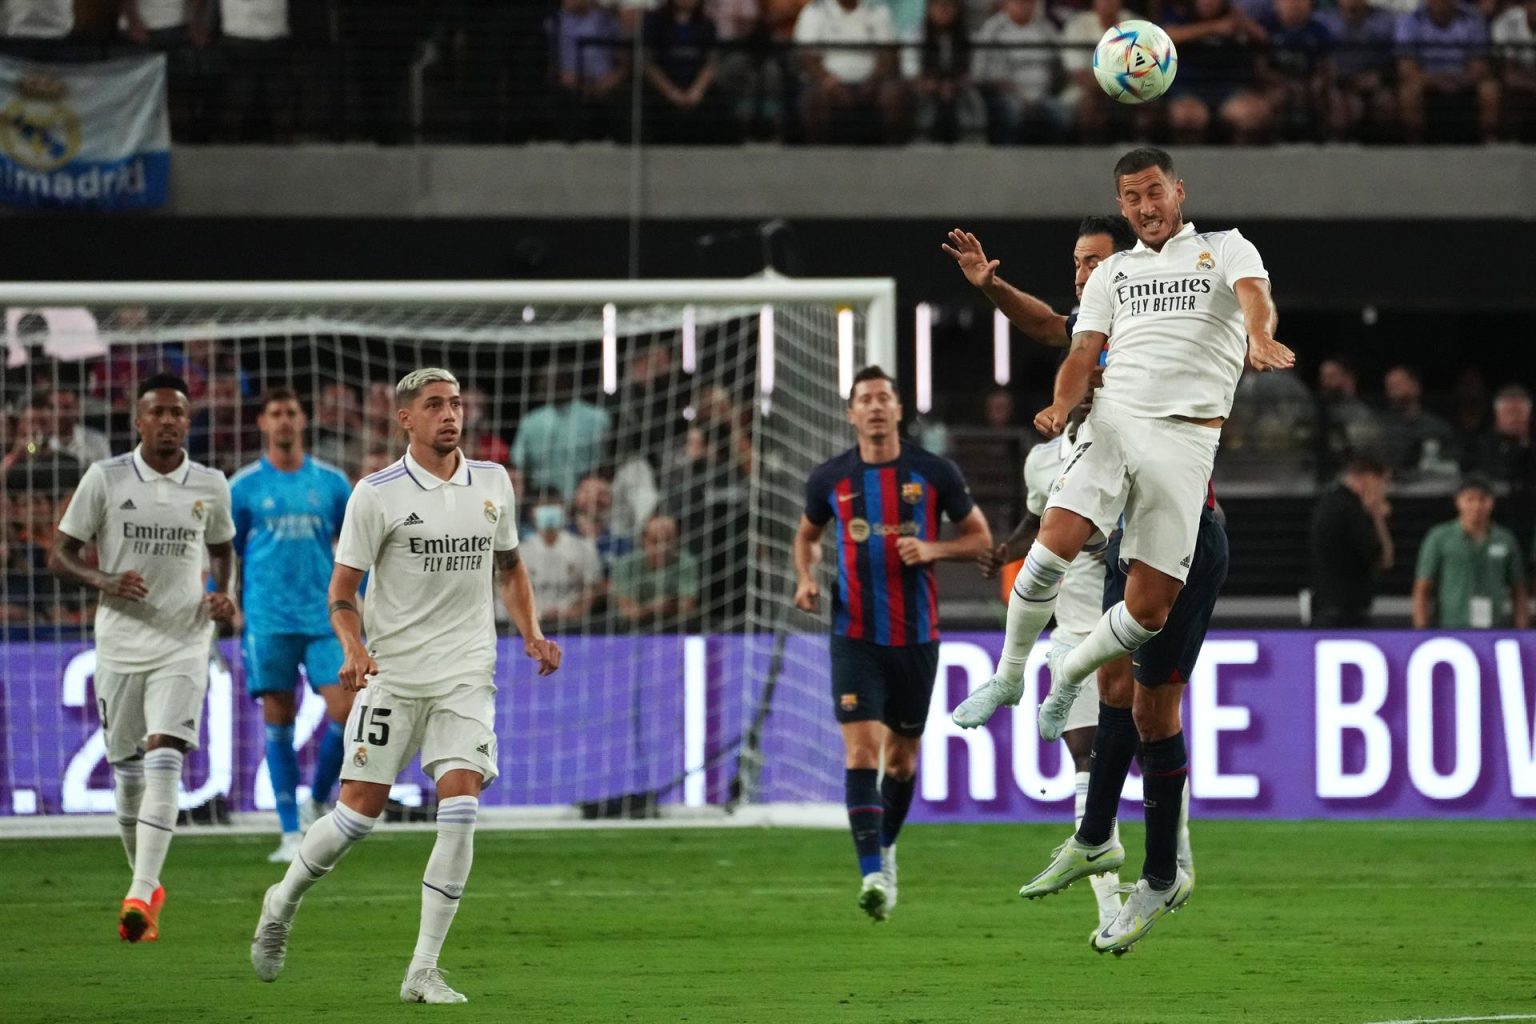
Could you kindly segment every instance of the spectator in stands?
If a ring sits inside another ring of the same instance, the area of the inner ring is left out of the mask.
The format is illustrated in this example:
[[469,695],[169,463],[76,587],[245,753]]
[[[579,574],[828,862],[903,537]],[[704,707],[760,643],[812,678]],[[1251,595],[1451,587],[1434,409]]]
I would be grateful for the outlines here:
[[9,0],[0,4],[0,37],[8,41],[8,50],[40,59],[49,53],[49,44],[61,42],[70,36],[75,30],[74,4],[69,0]]
[[1473,455],[1488,423],[1491,406],[1487,381],[1481,370],[1474,366],[1468,366],[1458,375],[1453,395],[1454,401],[1452,424],[1456,433],[1458,449],[1464,462]]
[[357,390],[350,385],[338,382],[332,382],[322,387],[313,404],[313,442],[308,449],[314,457],[336,466],[353,479],[357,479],[365,448],[362,442],[362,418]]
[[423,4],[416,0],[330,0],[328,6],[334,10],[339,36],[348,46],[348,74],[351,91],[347,123],[354,133],[371,141],[394,145],[407,140],[406,110],[411,66],[427,30],[423,11],[440,5]]
[[1334,42],[1331,32],[1313,10],[1312,0],[1274,0],[1273,10],[1260,21],[1268,37],[1268,47],[1258,58],[1256,74],[1273,112],[1280,138],[1290,141],[1320,141],[1328,127],[1335,122],[1334,108],[1337,102],[1332,54]]
[[219,0],[221,38],[219,47],[224,69],[223,121],[221,135],[228,142],[253,140],[283,143],[292,142],[293,99],[289,61],[288,0]]
[[1525,565],[1515,533],[1492,521],[1495,500],[1490,480],[1472,476],[1462,482],[1455,496],[1457,519],[1432,527],[1420,547],[1413,589],[1413,626],[1418,629],[1527,629],[1530,624]]
[[1503,130],[1508,137],[1523,142],[1536,142],[1536,0],[1524,0],[1505,9],[1490,25],[1490,37],[1497,47],[1503,112]]
[[605,577],[610,574],[614,563],[633,549],[631,537],[616,535],[611,528],[611,521],[614,498],[612,485],[600,475],[590,473],[578,483],[572,503],[572,517],[569,528],[572,533],[590,542],[598,553]]
[[[370,448],[364,455],[358,470],[358,479],[364,478],[382,470],[399,460],[401,454],[381,444]],[[515,495],[520,499],[522,493],[514,491]]]
[[1000,430],[1008,430],[1017,426],[1015,404],[1012,389],[999,385],[988,390],[983,401],[982,418],[984,427]]
[[521,555],[527,567],[541,621],[553,628],[578,623],[591,612],[603,586],[603,571],[597,550],[591,542],[566,530],[566,512],[560,493],[546,487],[532,504],[533,535],[521,543]]
[[566,140],[573,142],[591,138],[612,138],[626,135],[627,115],[624,106],[625,85],[629,71],[629,58],[622,44],[620,24],[612,12],[594,4],[593,0],[561,0],[560,8],[545,24],[551,45],[557,124]]
[[195,460],[232,475],[242,466],[254,459],[261,450],[261,437],[256,421],[259,411],[242,397],[239,381],[235,376],[221,374],[212,379],[209,390],[209,401],[200,406],[194,415],[187,441],[188,451]]
[[1497,137],[1499,125],[1499,83],[1484,52],[1488,41],[1486,25],[1477,9],[1452,0],[1424,0],[1423,7],[1399,19],[1394,40],[1398,47],[1399,109],[1407,141],[1468,141],[1466,127],[1475,123],[1477,135],[1487,142]]
[[[910,101],[906,85],[901,77],[895,46],[880,47],[876,44],[893,44],[897,41],[888,8],[875,0],[812,0],[800,13],[794,28],[794,42],[799,45],[806,84],[803,115],[808,140],[816,143],[880,141],[891,145],[907,139]],[[825,50],[813,48],[818,43],[865,44],[865,48]]]
[[1317,16],[1332,34],[1335,46],[1333,59],[1337,92],[1330,134],[1336,139],[1358,139],[1381,141],[1391,137],[1396,130],[1396,94],[1392,86],[1392,43],[1395,36],[1396,20],[1392,14],[1372,5],[1366,0],[1339,0],[1336,7],[1319,11]]
[[1061,101],[1075,112],[1080,140],[1087,143],[1107,143],[1111,126],[1118,137],[1129,137],[1133,109],[1110,98],[1099,86],[1092,70],[1092,59],[1095,46],[1110,26],[1124,20],[1139,19],[1141,15],[1122,6],[1121,0],[1092,0],[1089,8],[1073,14],[1065,21],[1060,36],[1062,66],[1071,79],[1071,84],[1061,97]]
[[1180,51],[1180,66],[1165,107],[1169,130],[1175,142],[1192,145],[1206,141],[1213,115],[1236,144],[1251,145],[1269,138],[1273,122],[1272,108],[1259,91],[1255,75],[1255,48],[1267,41],[1264,29],[1240,9],[1230,6],[1227,0],[1173,0],[1165,11],[1163,26]]
[[34,395],[15,419],[15,424],[10,435],[11,443],[0,463],[0,470],[7,471],[29,460],[57,452],[58,448],[52,436],[52,415],[46,403],[37,401],[40,396]]
[[667,515],[655,515],[646,523],[642,536],[642,548],[619,560],[613,568],[611,590],[620,620],[627,625],[662,629],[679,627],[698,610],[701,587],[699,562],[681,547],[677,520]]
[[504,465],[511,460],[511,449],[499,432],[500,419],[493,404],[483,390],[474,386],[461,389],[461,448],[469,458],[494,462]]
[[1319,365],[1317,399],[1317,465],[1320,479],[1329,479],[1351,455],[1375,451],[1381,440],[1380,425],[1374,412],[1358,395],[1358,378],[1353,366],[1342,357],[1336,356],[1325,360]]
[[1500,388],[1493,401],[1493,427],[1480,438],[1463,462],[1463,470],[1481,475],[1507,488],[1504,519],[1522,537],[1529,537],[1536,524],[1536,449],[1533,445],[1532,416],[1532,399],[1529,391],[1521,385],[1513,384]]
[[1392,472],[1385,464],[1370,457],[1354,456],[1339,481],[1319,498],[1313,512],[1310,529],[1312,625],[1321,628],[1362,628],[1368,626],[1377,575],[1390,569],[1394,563],[1394,548],[1388,525],[1391,509],[1387,494]]
[[68,624],[83,621],[86,608],[85,591],[62,583],[47,571],[47,557],[61,512],[84,472],[78,460],[47,448],[13,464],[5,471],[4,488],[11,498],[9,512],[14,524],[6,540],[8,571],[6,604],[23,604],[31,621]]
[[520,467],[532,488],[551,487],[563,494],[573,493],[578,480],[598,467],[602,460],[612,418],[607,411],[578,397],[576,376],[569,368],[556,368],[549,377],[548,403],[527,413],[522,420],[513,444],[511,461]]
[[1397,366],[1388,370],[1383,381],[1387,408],[1381,419],[1382,445],[1387,462],[1399,476],[1454,472],[1456,447],[1454,434],[1449,424],[1423,407],[1421,379],[1417,371],[1405,366]]
[[360,444],[363,449],[379,446],[403,449],[403,432],[398,420],[394,385],[384,381],[375,381],[368,384],[364,393],[361,410]]
[[671,348],[666,343],[654,342],[638,346],[629,357],[624,378],[612,408],[615,459],[621,463],[637,455],[652,459],[659,456],[667,441],[676,437],[683,418]]
[[167,63],[167,105],[175,141],[205,142],[208,136],[207,95],[214,83],[206,74],[205,52],[210,36],[209,14],[206,0],[123,0],[121,36],[127,44],[165,54]]
[[932,141],[951,145],[960,140],[964,116],[977,100],[971,77],[972,43],[964,22],[959,0],[927,0],[925,16],[922,23],[919,51],[919,71],[914,85],[918,100],[919,133]]
[[[1057,43],[1060,35],[1039,0],[1005,0],[1002,8],[982,25],[976,42],[1000,48],[981,49],[976,61],[976,77],[987,105],[989,141],[995,144],[1056,141],[1065,133],[1071,118],[1065,104],[1054,96],[1058,76]],[[1105,100],[1109,99],[1095,83],[1093,91]],[[1081,16],[1095,17],[1091,11]]]
[[83,425],[80,421],[80,403],[78,395],[74,391],[60,387],[53,387],[40,392],[40,399],[51,414],[51,439],[53,447],[69,455],[85,466],[110,457],[112,448],[106,434]]
[[662,144],[721,143],[737,141],[734,124],[717,81],[719,66],[717,27],[702,8],[702,0],[664,0],[657,9],[644,15],[644,41],[646,49],[647,115],[644,132],[649,141]]

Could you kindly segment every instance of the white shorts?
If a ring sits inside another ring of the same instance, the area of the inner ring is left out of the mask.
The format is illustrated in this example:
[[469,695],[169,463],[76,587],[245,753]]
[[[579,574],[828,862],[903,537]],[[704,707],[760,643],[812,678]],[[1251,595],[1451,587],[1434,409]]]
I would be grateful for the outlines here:
[[161,667],[140,672],[120,672],[98,665],[95,675],[97,706],[105,739],[107,760],[111,763],[127,761],[142,753],[148,736],[163,735],[183,740],[191,750],[198,747],[200,724],[208,686],[209,655],[205,650]]
[[1188,576],[1220,434],[1219,430],[1174,419],[1135,416],[1099,399],[1086,420],[1087,438],[1079,443],[1052,489],[1046,508],[1061,507],[1089,519],[1098,530],[1089,544],[1096,544],[1112,532],[1123,512],[1126,524],[1120,550],[1123,565],[1137,560],[1183,582]]
[[487,786],[497,777],[497,743],[494,727],[495,688],[488,679],[483,682],[464,682],[440,696],[412,698],[396,696],[375,683],[359,691],[346,725],[341,779],[391,785],[419,752],[423,771],[435,780],[449,770],[466,769],[479,773]]
[[[1077,697],[1069,710],[1063,732],[1086,728],[1096,728],[1099,720],[1099,693],[1096,679],[1097,673],[1093,673],[1085,680]],[[1050,635],[1050,641],[1053,646],[1062,645],[1073,647],[1080,645],[1086,637],[1086,633],[1069,632],[1059,626]]]

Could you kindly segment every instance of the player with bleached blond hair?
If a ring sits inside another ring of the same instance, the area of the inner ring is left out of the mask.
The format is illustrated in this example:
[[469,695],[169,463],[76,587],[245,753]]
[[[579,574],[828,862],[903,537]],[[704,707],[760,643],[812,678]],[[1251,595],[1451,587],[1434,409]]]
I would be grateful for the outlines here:
[[[531,583],[519,556],[515,496],[504,466],[468,459],[461,450],[462,406],[458,381],[447,369],[425,368],[406,374],[395,387],[397,418],[410,443],[403,458],[359,482],[346,508],[329,591],[331,622],[345,653],[339,681],[346,690],[360,691],[347,722],[340,800],[308,830],[284,878],[267,890],[251,949],[252,965],[261,980],[274,981],[285,964],[289,934],[303,895],[375,828],[395,779],[419,751],[423,770],[436,781],[438,835],[423,876],[420,932],[400,993],[403,1002],[466,1003],[444,980],[437,961],[470,872],[480,791],[497,776],[497,744],[494,729],[496,638],[491,597],[493,576],[499,576],[500,595],[540,676],[559,669],[562,650],[540,632]],[[360,616],[356,603],[364,573],[371,574],[365,612]]]

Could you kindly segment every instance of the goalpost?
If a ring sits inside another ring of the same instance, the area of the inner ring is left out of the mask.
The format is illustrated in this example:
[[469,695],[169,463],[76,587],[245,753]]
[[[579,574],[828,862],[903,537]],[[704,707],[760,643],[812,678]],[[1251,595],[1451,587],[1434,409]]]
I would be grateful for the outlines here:
[[[719,281],[0,284],[6,338],[3,586],[0,601],[0,831],[101,829],[113,800],[92,693],[91,595],[55,581],[42,563],[54,524],[87,462],[135,445],[131,413],[134,382],[164,368],[186,377],[193,392],[192,457],[231,474],[261,454],[255,416],[263,388],[293,386],[309,414],[306,449],[356,478],[402,454],[392,406],[394,381],[417,365],[447,365],[465,388],[465,450],[512,467],[527,544],[544,543],[527,518],[535,504],[562,506],[567,523],[597,555],[598,578],[549,581],[551,602],[569,608],[541,607],[546,628],[567,650],[561,672],[540,681],[528,669],[519,644],[501,639],[497,705],[501,776],[483,799],[488,807],[546,820],[631,816],[723,818],[707,810],[841,804],[841,755],[826,686],[826,623],[793,610],[792,541],[810,468],[852,443],[842,405],[856,368],[871,362],[895,371],[894,283],[887,279],[796,280],[770,277]],[[258,707],[245,697],[238,638],[221,638],[215,651],[201,746],[183,776],[183,808],[223,796],[236,814],[271,811]],[[306,688],[297,730],[306,779],[323,706]],[[673,585],[693,606],[634,619],[634,612]],[[394,794],[407,806],[431,799],[430,783],[413,766]],[[676,531],[676,544],[644,541],[646,523],[658,516],[657,537]]]

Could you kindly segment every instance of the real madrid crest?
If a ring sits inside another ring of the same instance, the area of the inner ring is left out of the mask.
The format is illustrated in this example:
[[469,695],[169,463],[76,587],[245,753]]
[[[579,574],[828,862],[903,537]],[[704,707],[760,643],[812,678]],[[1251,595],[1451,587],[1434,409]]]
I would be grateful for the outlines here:
[[192,513],[195,519],[201,521],[204,516],[204,503],[200,500],[196,500],[192,508]]
[[353,763],[355,767],[360,768],[365,767],[368,761],[368,754],[366,746],[358,746],[353,756]]
[[484,514],[487,521],[493,524],[497,523],[499,518],[499,513],[494,503],[487,499],[484,503]]
[[1199,255],[1196,264],[1197,269],[1203,271],[1210,271],[1215,269],[1215,263],[1213,255],[1210,251],[1202,251]]
[[923,493],[923,487],[921,483],[915,482],[902,483],[901,492],[901,497],[908,505],[917,505],[922,501]]

